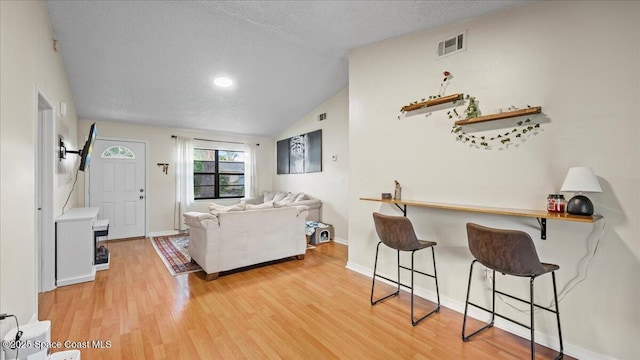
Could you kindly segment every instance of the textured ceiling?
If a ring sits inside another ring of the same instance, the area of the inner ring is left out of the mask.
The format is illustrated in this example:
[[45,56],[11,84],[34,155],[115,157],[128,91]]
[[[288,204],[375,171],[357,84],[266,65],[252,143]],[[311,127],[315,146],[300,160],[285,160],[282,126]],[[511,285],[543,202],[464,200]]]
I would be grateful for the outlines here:
[[[274,137],[348,84],[348,51],[353,48],[401,35],[473,17],[528,2],[524,0],[494,1],[174,1],[47,1],[55,38],[59,41],[61,53],[79,117],[83,119],[117,121],[138,124]],[[213,88],[212,78],[223,73],[235,80],[235,85],[227,89]]]

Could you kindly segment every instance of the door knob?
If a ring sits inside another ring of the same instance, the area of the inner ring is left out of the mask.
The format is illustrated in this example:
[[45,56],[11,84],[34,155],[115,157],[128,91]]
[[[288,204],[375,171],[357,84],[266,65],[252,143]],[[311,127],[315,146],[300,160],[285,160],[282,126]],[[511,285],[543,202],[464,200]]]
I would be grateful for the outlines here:
[[139,189],[139,192],[142,193],[144,192],[144,189],[140,188],[142,189]]
[[140,194],[139,199],[143,199],[145,197],[141,195]]

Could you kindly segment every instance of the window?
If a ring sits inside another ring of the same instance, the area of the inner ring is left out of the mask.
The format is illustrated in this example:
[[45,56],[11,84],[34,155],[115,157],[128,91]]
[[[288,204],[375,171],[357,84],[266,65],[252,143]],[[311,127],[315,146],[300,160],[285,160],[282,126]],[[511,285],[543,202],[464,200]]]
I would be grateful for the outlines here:
[[113,146],[104,150],[100,157],[107,159],[109,158],[116,159],[135,159],[135,155],[133,153],[129,148],[122,146]]
[[245,191],[245,165],[244,152],[240,151],[220,150],[194,148],[194,200],[203,199],[236,198],[244,197]]

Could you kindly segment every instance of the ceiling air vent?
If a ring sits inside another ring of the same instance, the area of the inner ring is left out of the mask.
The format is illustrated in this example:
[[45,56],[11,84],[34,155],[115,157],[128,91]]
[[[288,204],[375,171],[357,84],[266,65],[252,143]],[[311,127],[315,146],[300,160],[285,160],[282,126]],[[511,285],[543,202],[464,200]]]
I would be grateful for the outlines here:
[[322,113],[318,115],[318,121],[322,121],[326,119],[327,118],[327,114],[326,113]]
[[439,58],[451,55],[466,49],[466,31],[463,32],[445,39],[439,42],[438,41],[437,53],[437,57]]

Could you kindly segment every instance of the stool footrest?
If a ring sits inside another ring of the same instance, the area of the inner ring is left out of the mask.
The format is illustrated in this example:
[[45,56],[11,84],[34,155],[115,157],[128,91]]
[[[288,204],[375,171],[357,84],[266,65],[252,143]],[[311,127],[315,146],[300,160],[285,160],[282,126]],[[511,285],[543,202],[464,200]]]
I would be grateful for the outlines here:
[[[491,310],[471,302],[469,302],[469,305],[471,305],[475,307],[485,311],[503,319],[507,320],[526,328],[530,330],[531,328],[530,326],[517,321],[509,318],[496,312],[492,312]],[[469,338],[474,334],[467,336],[467,338]],[[493,322],[490,323],[493,324]]]
[[[501,295],[506,296],[512,299],[517,300],[523,303],[529,304],[530,302],[527,300],[522,299],[507,293],[505,293],[501,291],[495,290],[496,293]],[[550,308],[539,305],[534,303],[533,305],[538,308],[546,310],[553,313],[557,313],[557,311]]]
[[[397,281],[386,277],[378,274],[376,274],[375,277],[383,279],[388,281],[392,283],[408,289],[411,289],[411,286]],[[428,274],[422,274],[424,275],[431,276]],[[433,277],[432,275],[431,277]]]

